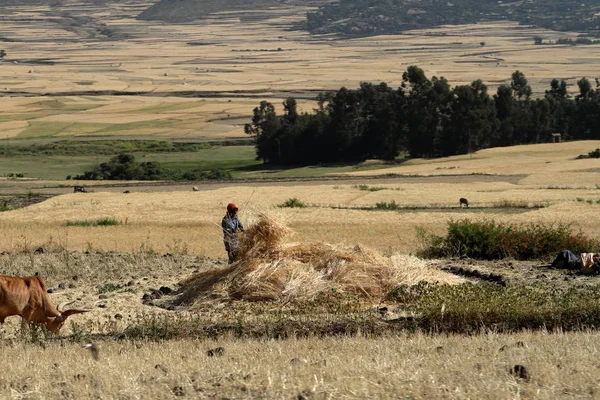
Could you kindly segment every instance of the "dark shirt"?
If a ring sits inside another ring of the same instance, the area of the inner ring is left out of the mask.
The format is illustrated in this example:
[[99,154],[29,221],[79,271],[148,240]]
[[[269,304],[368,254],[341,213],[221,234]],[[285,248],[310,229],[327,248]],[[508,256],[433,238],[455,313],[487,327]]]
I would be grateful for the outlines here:
[[239,219],[237,215],[232,216],[228,213],[222,218],[222,227],[224,238],[224,242],[227,244],[233,244],[236,240],[236,231],[245,231],[242,223]]

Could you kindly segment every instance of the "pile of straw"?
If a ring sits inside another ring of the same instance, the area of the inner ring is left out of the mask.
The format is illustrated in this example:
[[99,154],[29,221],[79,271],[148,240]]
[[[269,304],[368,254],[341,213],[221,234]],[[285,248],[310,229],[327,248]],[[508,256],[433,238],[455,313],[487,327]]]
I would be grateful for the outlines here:
[[[190,305],[200,298],[213,297],[225,297],[250,301],[261,301],[276,300],[297,302],[313,299],[320,293],[333,289],[365,296],[379,298],[399,284],[416,284],[418,274],[425,272],[425,264],[415,267],[415,258],[404,260],[404,266],[397,259],[382,256],[376,252],[360,246],[349,247],[322,243],[312,244],[284,245],[283,240],[288,230],[273,219],[261,214],[258,221],[248,229],[242,239],[239,261],[225,268],[217,268],[197,275],[182,283],[183,291],[178,303]],[[435,276],[424,276],[422,280],[438,280]]]

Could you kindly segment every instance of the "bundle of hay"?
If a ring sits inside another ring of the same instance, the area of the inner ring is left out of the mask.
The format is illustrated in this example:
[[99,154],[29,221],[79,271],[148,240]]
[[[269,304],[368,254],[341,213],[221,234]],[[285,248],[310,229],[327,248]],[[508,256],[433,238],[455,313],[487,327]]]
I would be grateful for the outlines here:
[[[183,283],[183,293],[179,300],[180,304],[192,304],[196,300],[203,297],[226,297],[251,301],[263,301],[276,300],[296,302],[313,299],[320,293],[330,290],[353,293],[367,297],[382,297],[390,290],[400,284],[415,284],[420,273],[427,280],[440,280],[423,273],[427,268],[425,263],[413,257],[410,261],[404,260],[404,265],[399,265],[398,259],[384,257],[372,250],[359,246],[350,247],[321,243],[316,244],[284,245],[283,240],[288,230],[273,219],[265,215],[261,215],[256,223],[249,228],[243,237],[239,261],[225,268],[214,269],[197,275]],[[415,268],[415,259],[422,264]]]

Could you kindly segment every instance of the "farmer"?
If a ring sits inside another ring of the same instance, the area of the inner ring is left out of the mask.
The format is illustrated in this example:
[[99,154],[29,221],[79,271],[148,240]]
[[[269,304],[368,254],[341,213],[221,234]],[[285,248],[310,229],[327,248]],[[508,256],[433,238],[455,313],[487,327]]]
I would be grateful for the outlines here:
[[222,227],[223,231],[225,248],[228,254],[228,258],[230,264],[236,261],[238,257],[237,251],[240,243],[237,233],[239,231],[243,232],[244,228],[241,221],[239,219],[237,214],[238,208],[235,204],[231,203],[227,205],[227,212],[222,220]]

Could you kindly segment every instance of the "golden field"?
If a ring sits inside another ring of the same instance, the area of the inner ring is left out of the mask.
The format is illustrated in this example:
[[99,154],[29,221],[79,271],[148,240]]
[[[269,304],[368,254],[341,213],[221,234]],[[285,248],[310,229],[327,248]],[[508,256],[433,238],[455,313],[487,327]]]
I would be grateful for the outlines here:
[[[45,276],[53,303],[76,301],[71,307],[91,310],[71,318],[62,331],[68,337],[28,337],[17,317],[10,317],[0,329],[0,398],[14,399],[281,398],[312,399],[347,398],[561,399],[598,398],[598,333],[524,332],[510,335],[493,333],[493,327],[468,336],[397,333],[374,337],[367,335],[257,340],[221,335],[215,340],[115,338],[132,325],[162,318],[175,323],[189,318],[198,325],[269,323],[287,318],[302,322],[378,316],[385,300],[368,296],[353,314],[321,314],[304,308],[298,316],[282,302],[252,303],[221,298],[172,311],[141,300],[143,295],[164,285],[176,290],[184,280],[226,263],[220,222],[228,202],[237,202],[243,222],[249,227],[264,214],[291,228],[284,244],[329,243],[341,249],[370,248],[399,272],[401,284],[412,285],[423,279],[460,285],[468,279],[440,270],[438,264],[412,256],[420,247],[416,228],[443,235],[448,219],[485,218],[517,223],[569,224],[595,238],[600,238],[600,167],[597,159],[574,159],[600,147],[600,141],[492,148],[468,155],[431,160],[413,160],[368,171],[360,168],[332,180],[171,184],[167,183],[52,181],[29,179],[0,179],[0,195],[56,195],[40,203],[0,213],[0,274]],[[105,7],[69,0],[63,5],[83,7],[91,23],[71,25],[50,6],[14,6],[0,22],[0,36],[8,56],[0,64],[0,136],[1,140],[77,137],[203,139],[241,137],[254,107],[264,98],[279,104],[288,95],[300,96],[300,109],[310,112],[316,91],[358,86],[360,81],[385,82],[398,88],[405,67],[417,64],[430,76],[445,76],[453,86],[481,78],[494,90],[517,69],[525,73],[537,94],[543,93],[552,78],[566,79],[573,93],[577,79],[597,74],[600,46],[534,46],[533,35],[550,41],[573,35],[502,23],[447,27],[394,35],[349,40],[288,30],[308,9],[269,10],[265,20],[249,20],[228,12],[194,24],[171,25],[133,19],[152,2],[125,1]],[[103,23],[117,34],[113,39],[99,38],[85,27]],[[69,226],[69,224],[113,217],[120,224],[113,226]],[[520,380],[507,372],[516,364],[527,365],[531,379]],[[93,339],[100,348],[97,362],[81,345]],[[306,208],[277,207],[293,197],[307,204]],[[209,357],[206,352],[220,345],[226,349],[222,357]],[[365,209],[394,201],[399,210]],[[91,193],[71,193],[73,184],[86,184]],[[105,91],[141,92],[145,95],[113,96]],[[199,97],[183,97],[182,91],[204,91]],[[459,197],[469,198],[470,208],[459,208]]]
[[[35,345],[3,344],[0,350],[3,359],[11,359],[5,365],[0,386],[0,395],[6,398],[70,398],[137,399],[214,398],[327,399],[331,398],[348,399],[366,398],[395,399],[401,398],[422,399],[442,398],[465,399],[590,399],[598,397],[597,362],[600,351],[596,333],[555,334],[526,332],[518,335],[431,336],[420,334],[378,338],[340,338],[274,341],[263,341],[224,339],[217,341],[199,341],[189,340],[154,343],[109,342],[100,344],[98,361],[93,360],[89,353],[78,344],[66,342],[51,343],[42,348]],[[531,375],[528,382],[508,374],[509,369],[518,364],[525,365]],[[226,348],[222,357],[208,357],[206,352],[218,346]]]
[[[415,228],[420,227],[437,234],[445,232],[447,220],[484,217],[509,222],[568,223],[594,237],[599,237],[600,182],[598,163],[595,159],[574,160],[574,158],[600,147],[600,141],[545,144],[484,150],[474,154],[430,161],[414,160],[401,165],[370,172],[370,174],[392,172],[402,175],[377,179],[357,176],[350,180],[305,182],[202,184],[199,192],[191,192],[191,186],[148,186],[132,187],[129,194],[122,193],[123,188],[98,188],[92,193],[63,194],[29,207],[0,214],[0,248],[11,249],[26,243],[36,247],[53,242],[69,249],[81,251],[86,249],[135,253],[148,248],[162,254],[175,245],[184,246],[190,254],[221,258],[224,253],[221,240],[220,222],[228,202],[235,202],[240,208],[240,216],[245,223],[251,223],[262,213],[272,216],[290,227],[294,233],[288,238],[288,242],[326,242],[365,245],[389,254],[416,252],[419,246]],[[94,220],[113,217],[122,223],[116,226],[98,227],[67,226],[67,221]],[[394,211],[360,209],[392,200],[406,210]],[[18,190],[46,192],[59,190],[63,193],[71,189],[39,189],[35,180],[21,182]],[[277,206],[291,198],[297,198],[310,206],[306,208],[281,208]],[[535,209],[502,207],[502,203],[544,207]],[[459,197],[469,198],[470,209],[459,209]],[[376,191],[361,190],[359,185],[381,189]],[[7,185],[18,185],[12,181],[5,181]]]
[[[87,25],[71,21],[71,6],[78,9],[82,6],[75,1],[66,1],[62,15],[50,7],[15,6],[9,8],[13,13],[0,21],[0,36],[8,39],[1,47],[9,54],[0,65],[0,96],[4,93],[0,122],[1,138],[19,137],[106,136],[159,136],[184,138],[243,137],[243,126],[260,100],[267,99],[278,105],[289,95],[312,100],[318,91],[357,87],[361,81],[385,82],[394,87],[400,86],[402,73],[412,64],[423,68],[428,76],[445,76],[453,86],[481,79],[494,91],[499,84],[508,83],[514,70],[524,71],[536,94],[542,94],[553,78],[566,79],[572,92],[577,92],[576,80],[582,77],[595,78],[598,69],[600,46],[534,45],[532,37],[539,36],[546,41],[577,35],[519,26],[511,22],[460,26],[450,26],[395,35],[348,39],[312,35],[288,28],[302,20],[308,8],[265,10],[261,20],[244,19],[243,14],[225,13],[191,24],[172,25],[156,22],[138,21],[134,17],[152,2],[124,2],[102,7],[86,4],[85,13],[91,27],[101,24],[115,33],[111,38],[95,36]],[[102,91],[141,92],[145,96],[120,96],[102,95]],[[316,105],[306,100],[300,102],[301,109],[308,112]],[[189,92],[183,98],[173,92]]]

